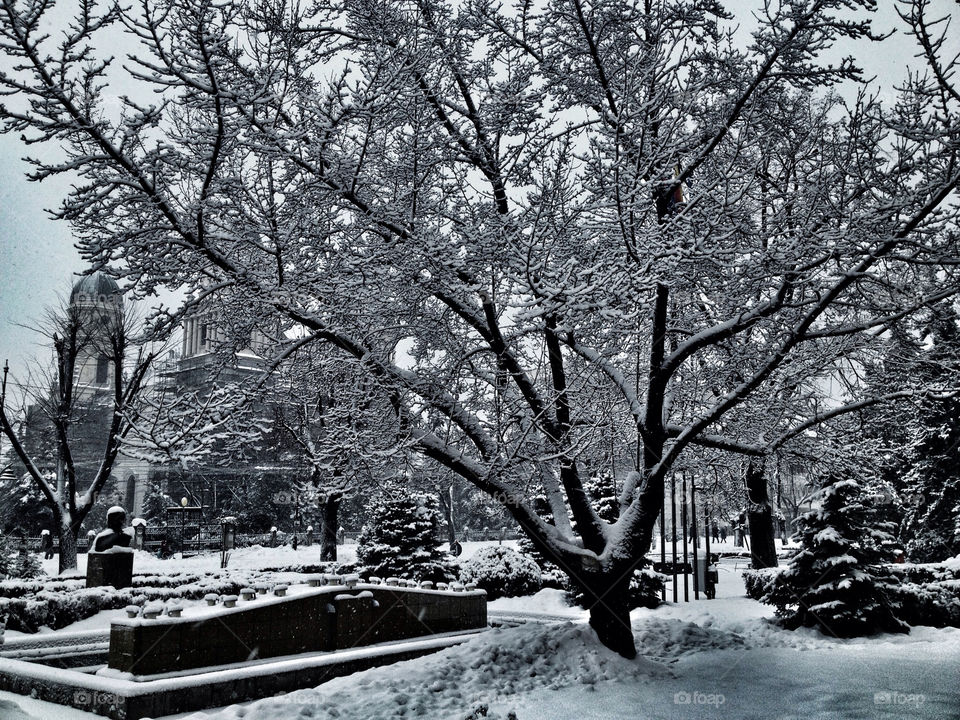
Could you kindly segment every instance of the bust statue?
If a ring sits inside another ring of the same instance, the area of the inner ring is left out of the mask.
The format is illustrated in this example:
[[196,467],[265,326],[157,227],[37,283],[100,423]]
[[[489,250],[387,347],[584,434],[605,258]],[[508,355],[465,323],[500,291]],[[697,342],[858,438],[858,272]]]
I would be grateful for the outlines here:
[[94,540],[93,552],[105,552],[115,548],[128,548],[132,545],[133,535],[132,529],[124,528],[126,521],[126,512],[121,506],[114,506],[108,509],[106,517],[108,526],[96,536]]

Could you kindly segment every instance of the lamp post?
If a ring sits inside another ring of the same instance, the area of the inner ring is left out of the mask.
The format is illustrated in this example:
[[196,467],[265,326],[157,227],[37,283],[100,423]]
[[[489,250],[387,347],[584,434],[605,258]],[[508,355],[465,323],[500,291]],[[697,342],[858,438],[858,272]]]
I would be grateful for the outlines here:
[[181,508],[181,558],[185,557],[185,548],[186,544],[185,531],[185,511],[188,504],[188,500],[186,497],[182,497],[180,502]]

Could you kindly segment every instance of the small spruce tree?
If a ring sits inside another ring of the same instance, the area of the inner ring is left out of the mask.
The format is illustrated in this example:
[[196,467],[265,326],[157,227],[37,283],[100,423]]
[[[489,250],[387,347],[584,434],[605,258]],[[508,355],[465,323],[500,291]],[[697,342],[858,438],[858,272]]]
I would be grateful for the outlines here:
[[429,494],[411,494],[403,488],[395,488],[391,493],[374,502],[368,509],[368,521],[358,539],[357,555],[360,571],[371,576],[437,581],[452,581],[456,577],[450,561],[439,549],[439,513],[437,499]]
[[0,580],[9,577],[12,563],[11,552],[6,536],[0,533]]
[[608,473],[604,472],[588,479],[585,486],[599,517],[606,522],[613,523],[619,518],[620,510],[617,495],[617,489],[613,477]]
[[152,524],[158,525],[166,521],[167,508],[177,504],[175,501],[164,492],[162,481],[158,479],[152,479],[147,488],[142,504],[140,516]]
[[[566,575],[562,570],[543,556],[526,534],[521,532],[517,542],[517,548],[520,553],[529,557],[541,568],[542,586],[546,588],[562,589],[566,585]],[[540,517],[549,524],[554,524],[554,518],[547,499],[543,494],[533,498],[534,508]]]
[[19,549],[15,558],[9,568],[9,575],[14,578],[21,579],[30,579],[35,578],[43,574],[40,563],[34,554],[28,549],[25,541],[21,541]]
[[892,525],[878,520],[876,511],[866,503],[870,496],[856,480],[827,477],[818,493],[821,505],[800,517],[797,522],[801,549],[791,560],[785,569],[774,577],[762,601],[775,606],[777,614],[786,627],[816,627],[827,633],[841,637],[855,637],[881,632],[909,632],[909,627],[898,618],[892,592],[895,582],[887,567]]

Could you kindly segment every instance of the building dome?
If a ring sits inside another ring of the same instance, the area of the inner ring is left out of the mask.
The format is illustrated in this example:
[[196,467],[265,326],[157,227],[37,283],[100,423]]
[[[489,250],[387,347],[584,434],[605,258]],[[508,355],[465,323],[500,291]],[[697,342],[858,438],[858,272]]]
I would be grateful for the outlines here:
[[70,305],[95,305],[118,304],[122,303],[122,293],[116,281],[102,272],[97,273],[83,277],[74,285],[70,295]]

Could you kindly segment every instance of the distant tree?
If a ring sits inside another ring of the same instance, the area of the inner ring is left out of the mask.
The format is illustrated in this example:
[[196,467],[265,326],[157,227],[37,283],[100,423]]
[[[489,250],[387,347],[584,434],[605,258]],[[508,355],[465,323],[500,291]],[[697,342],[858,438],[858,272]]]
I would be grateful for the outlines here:
[[25,542],[21,542],[13,559],[9,566],[9,573],[10,577],[18,579],[32,579],[40,576],[44,574],[40,563],[35,554],[30,551]]
[[5,533],[0,533],[0,580],[7,578],[10,574],[10,569],[13,561],[11,549],[9,545],[8,537]]
[[[54,350],[53,368],[39,367],[39,372],[14,390],[5,364],[0,392],[0,431],[5,435],[13,451],[53,515],[54,529],[59,538],[59,572],[77,567],[76,541],[83,523],[107,483],[125,438],[133,428],[137,405],[145,390],[149,370],[158,353],[143,336],[138,337],[133,316],[117,294],[90,304],[81,296],[49,313],[44,329]],[[79,463],[79,458],[99,448],[99,456],[89,463]],[[95,371],[98,390],[90,391],[86,384]],[[25,437],[21,432],[22,424],[29,421],[35,426]],[[37,434],[52,441],[33,444]]]
[[172,505],[176,504],[172,498],[166,494],[161,478],[154,478],[149,481],[143,500],[141,512],[141,517],[150,523],[156,525],[166,522],[166,509]]
[[274,426],[279,435],[276,442],[283,445],[281,456],[302,469],[304,476],[294,490],[304,512],[316,517],[320,527],[321,560],[330,562],[337,561],[337,532],[341,525],[339,508],[351,495],[372,487],[377,480],[394,475],[399,471],[403,450],[397,444],[397,427],[385,395],[369,382],[354,363],[323,353],[319,345],[308,345],[288,355],[276,368],[269,395],[274,414]]
[[23,532],[32,536],[38,535],[43,529],[53,528],[52,514],[40,490],[32,478],[19,461],[13,461],[4,472],[0,473],[0,532]]

